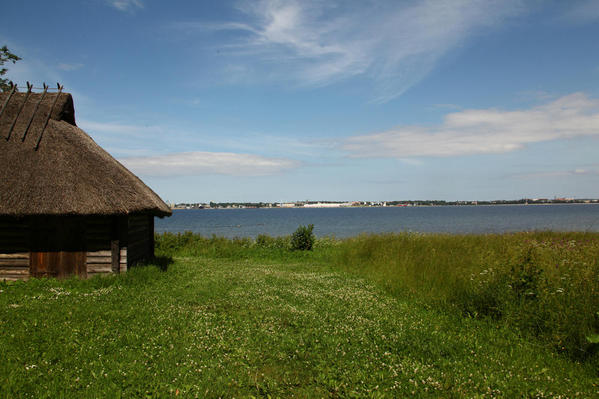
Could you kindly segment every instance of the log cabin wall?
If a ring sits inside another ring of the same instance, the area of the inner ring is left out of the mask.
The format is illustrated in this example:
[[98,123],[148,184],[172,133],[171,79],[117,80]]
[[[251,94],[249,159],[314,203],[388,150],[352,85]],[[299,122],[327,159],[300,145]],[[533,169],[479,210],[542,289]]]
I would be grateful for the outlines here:
[[99,274],[112,273],[112,254],[111,250],[112,222],[111,217],[107,216],[93,216],[86,219],[86,233],[87,255],[86,265],[88,278]]
[[[151,258],[154,253],[154,216],[145,214],[125,216],[91,216],[75,218],[43,217],[26,217],[22,218],[0,217],[0,280],[11,280],[26,279],[33,275],[52,276],[52,274],[40,269],[40,264],[50,262],[61,263],[65,253],[70,254],[79,251],[81,255],[71,260],[81,264],[82,269],[74,266],[71,272],[85,278],[100,274],[125,272],[132,265]],[[61,230],[70,231],[77,226],[76,235],[83,240],[72,248],[73,236]],[[42,242],[47,237],[51,242]],[[32,275],[32,266],[36,269]],[[55,240],[57,234],[61,239]],[[56,253],[62,253],[56,258]]]
[[127,252],[127,266],[129,267],[141,261],[149,259],[153,256],[153,215],[139,214],[137,215],[130,215],[128,219]]
[[27,218],[30,256],[29,269],[31,277],[53,277],[64,278],[72,275],[76,275],[83,278],[87,277],[86,258],[86,217],[82,216],[54,216],[31,216]]
[[29,278],[29,256],[27,226],[25,218],[0,218],[0,280],[17,280]]
[[87,218],[86,229],[87,255],[87,271],[88,277],[100,274],[117,273],[127,271],[127,216],[95,216]]

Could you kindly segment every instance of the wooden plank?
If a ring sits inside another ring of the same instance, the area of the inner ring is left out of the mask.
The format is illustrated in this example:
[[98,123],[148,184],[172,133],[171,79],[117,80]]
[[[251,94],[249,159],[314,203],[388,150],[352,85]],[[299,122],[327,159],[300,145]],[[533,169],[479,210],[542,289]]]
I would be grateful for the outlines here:
[[105,240],[99,241],[88,240],[86,244],[87,250],[87,252],[94,252],[99,251],[106,250],[110,248],[110,242],[109,240]]
[[104,250],[90,251],[88,251],[87,254],[88,258],[90,256],[100,256],[104,257],[106,256],[110,257],[112,253],[111,250],[107,249],[106,250],[102,249]]
[[142,225],[144,226],[129,226],[129,228],[128,233],[131,234],[139,233],[145,231],[150,227],[146,225]]
[[3,240],[0,244],[0,252],[3,253],[18,253],[26,251],[29,249],[26,244],[26,243],[19,241],[18,242],[8,241]]
[[129,246],[136,243],[142,242],[147,243],[148,241],[147,232],[144,232],[144,234],[140,234],[136,236],[130,237],[129,238]]
[[147,243],[147,235],[140,235],[136,237],[135,237],[132,239],[130,238],[128,246],[137,245],[139,245],[139,243]]
[[0,259],[0,267],[9,266],[29,266],[29,259]]
[[134,228],[143,227],[147,226],[147,221],[145,220],[131,220],[130,218],[128,225],[129,228]]
[[93,218],[87,218],[86,223],[87,227],[91,227],[94,228],[99,227],[103,227],[107,225],[109,226],[110,224],[110,217],[105,217],[107,218],[101,218],[97,219]]
[[111,257],[87,257],[87,264],[95,263],[96,264],[110,264],[113,262],[112,261]]
[[98,241],[104,241],[108,242],[110,239],[110,234],[111,233],[108,232],[104,233],[90,233],[86,234],[86,238],[89,242],[91,240]]
[[29,259],[29,253],[27,252],[17,252],[15,253],[0,253],[0,259],[19,259],[23,258],[25,259]]
[[87,273],[112,273],[112,265],[110,264],[87,264]]
[[0,268],[0,278],[5,275],[10,275],[21,276],[26,275],[24,276],[29,276],[29,272],[28,268],[26,269],[10,269]]
[[29,270],[29,265],[24,266],[22,265],[13,265],[9,266],[2,266],[1,269],[4,270]]
[[61,251],[56,252],[31,252],[31,263],[30,261],[32,275],[41,277],[45,276],[52,277],[66,277],[73,274],[85,277],[86,271],[85,265],[86,263],[86,256],[85,252]]
[[154,257],[155,249],[155,245],[154,238],[155,240],[154,231],[154,221],[155,221],[154,217],[150,215],[148,218],[149,225],[147,235],[148,233],[148,246],[149,246],[148,250],[149,254],[147,254],[151,257]]
[[11,275],[4,275],[0,277],[0,280],[7,281],[24,281],[28,280],[30,276]]
[[149,228],[149,226],[145,225],[146,226],[134,227],[130,227],[128,233],[130,235],[132,235],[147,232],[147,231]]
[[[111,268],[113,272],[118,272],[120,271],[119,264],[119,257],[120,253],[119,248],[119,241],[114,239],[111,243]],[[117,233],[116,231],[115,234]]]
[[146,222],[139,222],[141,223],[136,222],[132,223],[130,222],[128,225],[129,230],[146,228],[148,227],[148,223]]

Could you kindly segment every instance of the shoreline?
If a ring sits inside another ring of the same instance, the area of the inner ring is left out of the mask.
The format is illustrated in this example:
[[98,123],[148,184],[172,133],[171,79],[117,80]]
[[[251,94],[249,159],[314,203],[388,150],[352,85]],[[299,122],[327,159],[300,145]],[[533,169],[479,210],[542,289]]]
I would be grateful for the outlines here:
[[352,209],[375,208],[411,208],[434,207],[485,207],[508,206],[553,206],[576,205],[599,205],[599,202],[591,202],[587,203],[577,202],[571,202],[569,203],[539,203],[519,204],[515,203],[509,204],[451,204],[435,205],[431,204],[425,205],[409,205],[374,206],[340,206],[336,207],[326,206],[314,206],[306,207],[302,206],[292,207],[229,207],[207,208],[183,207],[175,207],[170,209],[175,210],[241,210],[268,209]]

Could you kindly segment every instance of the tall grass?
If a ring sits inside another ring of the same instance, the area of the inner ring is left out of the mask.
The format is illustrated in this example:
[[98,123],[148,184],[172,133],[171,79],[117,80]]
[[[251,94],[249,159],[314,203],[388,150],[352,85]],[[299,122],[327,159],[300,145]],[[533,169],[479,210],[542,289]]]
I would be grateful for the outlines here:
[[592,338],[599,330],[599,233],[563,233],[539,232],[496,235],[442,235],[398,234],[362,236],[342,241],[331,261],[339,268],[365,276],[381,284],[396,295],[408,297],[435,306],[453,307],[470,317],[489,317],[539,338],[546,343],[577,358],[583,358],[596,352],[597,348]]
[[325,262],[330,267],[365,277],[379,284],[395,295],[417,301],[428,306],[450,309],[463,313],[466,317],[491,318],[497,322],[538,338],[547,345],[580,359],[596,354],[599,344],[595,343],[599,329],[599,233],[570,233],[537,232],[512,234],[482,235],[417,234],[411,233],[398,234],[364,235],[342,240],[331,238],[317,238],[313,251],[291,251],[290,237],[270,237],[263,234],[255,239],[228,239],[214,236],[206,237],[190,233],[157,235],[157,253],[164,255],[195,256],[301,262]]
[[333,238],[323,237],[314,240],[313,247],[316,251],[299,251],[293,250],[292,236],[273,237],[266,235],[258,235],[256,239],[246,238],[236,238],[230,239],[214,235],[208,237],[188,232],[182,233],[170,233],[156,234],[155,238],[156,248],[156,254],[160,256],[204,256],[214,258],[241,259],[259,259],[277,261],[299,261],[309,259],[320,259],[324,257],[331,258],[325,248],[336,246],[339,242]]

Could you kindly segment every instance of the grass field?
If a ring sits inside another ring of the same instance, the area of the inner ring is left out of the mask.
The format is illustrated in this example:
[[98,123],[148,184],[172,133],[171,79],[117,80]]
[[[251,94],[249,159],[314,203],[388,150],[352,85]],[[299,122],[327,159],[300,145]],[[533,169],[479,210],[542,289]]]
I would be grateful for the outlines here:
[[[380,236],[356,238],[352,241],[320,240],[311,252],[287,251],[287,239],[233,240],[186,237],[160,237],[158,251],[175,259],[166,269],[154,266],[138,267],[123,275],[85,280],[34,280],[24,283],[0,283],[0,380],[1,397],[409,397],[599,397],[599,376],[591,346],[582,358],[556,350],[543,335],[537,336],[497,315],[491,316],[464,312],[460,300],[449,294],[461,286],[456,271],[454,288],[435,293],[418,291],[438,284],[409,276],[407,259],[416,259],[419,244],[400,243],[417,237]],[[400,250],[405,253],[405,263],[379,259],[380,253]],[[577,258],[592,252],[598,236],[581,236],[579,242],[588,242]],[[426,250],[451,248],[458,244],[442,240]],[[548,254],[542,249],[533,263],[540,268]],[[495,236],[498,250],[513,238]],[[504,256],[519,265],[519,251]],[[527,237],[538,243],[560,236]],[[462,261],[467,271],[475,270],[476,262]],[[422,262],[434,261],[433,257],[422,257]]]

